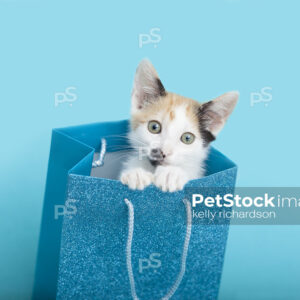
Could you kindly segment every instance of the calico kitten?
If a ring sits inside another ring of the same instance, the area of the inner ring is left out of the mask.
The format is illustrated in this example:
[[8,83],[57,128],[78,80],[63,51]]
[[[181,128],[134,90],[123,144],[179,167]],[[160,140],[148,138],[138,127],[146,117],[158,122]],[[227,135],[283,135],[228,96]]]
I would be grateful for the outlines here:
[[153,66],[148,60],[143,60],[138,67],[136,72],[132,94],[132,107],[131,130],[128,136],[132,146],[136,150],[125,164],[120,176],[121,182],[129,186],[129,188],[141,190],[153,183],[162,190],[172,192],[183,189],[184,185],[190,180],[204,177],[204,162],[207,157],[209,146],[223,127],[226,121],[236,105],[239,96],[238,92],[229,92],[209,102],[202,104],[188,98],[166,91]]

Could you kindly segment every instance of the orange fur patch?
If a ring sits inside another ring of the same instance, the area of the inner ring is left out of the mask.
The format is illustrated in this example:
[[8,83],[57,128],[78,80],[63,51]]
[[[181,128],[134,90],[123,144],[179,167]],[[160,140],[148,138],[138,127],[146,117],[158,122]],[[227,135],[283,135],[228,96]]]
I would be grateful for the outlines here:
[[137,112],[132,115],[131,124],[132,129],[136,129],[139,125],[149,121],[153,119],[157,114],[161,114],[165,117],[169,117],[170,121],[175,120],[175,114],[174,112],[178,106],[186,106],[186,113],[188,118],[198,127],[198,118],[196,114],[198,107],[202,104],[192,99],[188,98],[172,93],[168,92],[166,96],[161,97],[152,104],[150,104],[146,107]]
[[170,121],[174,120],[175,116],[175,115],[174,111],[170,111],[169,118],[170,116]]

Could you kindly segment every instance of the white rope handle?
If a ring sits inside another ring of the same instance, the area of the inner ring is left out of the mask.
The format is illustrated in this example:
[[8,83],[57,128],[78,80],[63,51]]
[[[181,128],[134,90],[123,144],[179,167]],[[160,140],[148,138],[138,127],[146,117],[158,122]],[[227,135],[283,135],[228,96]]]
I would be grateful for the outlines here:
[[[188,200],[184,199],[183,201],[185,205],[186,210],[187,222],[185,238],[181,260],[181,268],[175,282],[166,295],[161,300],[169,300],[174,294],[178,288],[184,276],[186,269],[186,262],[191,234],[192,224],[192,219],[191,204]],[[132,267],[132,254],[131,256],[132,243],[134,227],[134,208],[131,202],[127,199],[125,199],[125,202],[128,207],[129,212],[128,217],[128,236],[126,248],[126,257],[127,269],[129,278],[132,297],[135,300],[139,299],[136,292],[135,283]]]
[[107,144],[106,139],[102,138],[101,141],[101,151],[99,152],[99,156],[98,160],[95,160],[92,164],[92,166],[93,168],[103,166],[104,162],[104,157],[106,153]]
[[137,294],[136,293],[134,277],[132,268],[131,253],[133,235],[134,227],[134,209],[132,203],[127,199],[125,199],[125,203],[127,204],[129,210],[128,221],[128,236],[126,248],[126,257],[127,269],[130,282],[131,291],[132,297],[134,300],[138,300]]
[[167,300],[171,298],[174,294],[178,288],[184,276],[186,269],[186,262],[191,234],[192,224],[192,219],[191,204],[188,200],[184,199],[183,201],[185,205],[186,210],[187,222],[185,240],[184,242],[182,255],[181,260],[181,269],[176,280],[174,284],[169,291],[167,295],[162,298],[162,300]]

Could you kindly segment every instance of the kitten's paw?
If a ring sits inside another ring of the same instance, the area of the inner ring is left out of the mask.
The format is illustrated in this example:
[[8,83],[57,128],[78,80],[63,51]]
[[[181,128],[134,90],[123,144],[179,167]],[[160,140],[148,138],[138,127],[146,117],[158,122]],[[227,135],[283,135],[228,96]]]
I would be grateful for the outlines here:
[[188,181],[189,180],[187,174],[181,169],[177,167],[170,167],[159,166],[156,170],[154,177],[154,184],[163,191],[166,192],[166,191],[173,192],[181,190],[185,187],[184,186]]
[[134,169],[126,170],[122,172],[120,179],[122,183],[126,185],[131,189],[136,190],[136,189],[141,190],[150,185],[153,181],[153,174],[141,168],[136,168]]

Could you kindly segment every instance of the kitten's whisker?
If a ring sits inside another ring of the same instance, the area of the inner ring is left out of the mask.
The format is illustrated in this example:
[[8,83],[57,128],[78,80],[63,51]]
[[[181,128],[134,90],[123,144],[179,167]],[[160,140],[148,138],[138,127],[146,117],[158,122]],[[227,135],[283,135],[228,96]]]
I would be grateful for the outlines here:
[[123,155],[125,156],[120,156],[113,159],[115,160],[108,162],[110,163],[105,164],[108,165],[109,165],[116,162],[117,161],[124,159],[124,160],[130,157],[128,156],[130,155]]
[[132,142],[133,141],[137,142],[145,146],[146,146],[148,145],[144,142],[136,138],[130,137],[128,137],[128,140]]
[[110,151],[109,150],[116,149],[124,149],[124,150],[128,149],[128,150],[132,148],[132,146],[128,145],[110,145],[112,146],[108,146],[108,152],[112,152]]
[[110,138],[114,138],[119,139],[117,138],[128,140],[126,141],[132,142],[134,141],[142,145],[146,146],[148,145],[144,142],[136,138],[128,136],[129,135],[119,135],[115,134],[117,135],[110,135],[104,136],[102,137],[106,139]]
[[117,160],[118,161],[122,159],[124,159],[124,161],[130,157],[130,155],[122,155],[120,156],[119,156],[115,158],[113,159],[115,160],[110,160],[107,162],[104,161],[104,165],[107,166],[109,166],[113,164],[114,162],[115,164]]

